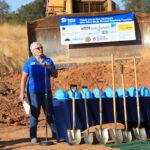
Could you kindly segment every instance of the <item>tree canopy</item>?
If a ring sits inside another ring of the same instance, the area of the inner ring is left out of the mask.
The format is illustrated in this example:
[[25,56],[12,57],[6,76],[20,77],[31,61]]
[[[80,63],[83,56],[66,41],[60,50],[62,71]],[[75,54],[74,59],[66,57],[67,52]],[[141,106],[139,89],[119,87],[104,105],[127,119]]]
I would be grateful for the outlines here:
[[122,0],[122,2],[123,2],[126,9],[127,10],[136,11],[144,13],[150,13],[150,0]]
[[[17,11],[13,12],[10,13],[9,10],[10,10],[10,6],[3,0],[0,0],[0,18],[1,22],[5,21],[10,22],[21,23],[25,23],[27,21],[33,21],[33,20],[41,18],[45,16],[45,5],[43,3],[45,2],[42,0],[35,0],[31,2],[28,4],[21,6]],[[4,16],[2,17],[6,19],[4,20],[3,18],[3,21],[1,16]]]
[[8,16],[10,7],[4,0],[0,0],[0,22],[1,22],[5,21]]

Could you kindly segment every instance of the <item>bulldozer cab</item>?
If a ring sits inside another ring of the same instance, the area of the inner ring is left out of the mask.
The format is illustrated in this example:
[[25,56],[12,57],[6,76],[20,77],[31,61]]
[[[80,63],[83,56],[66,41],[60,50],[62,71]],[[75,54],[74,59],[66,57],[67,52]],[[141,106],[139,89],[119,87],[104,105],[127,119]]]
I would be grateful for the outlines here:
[[67,14],[75,13],[90,12],[95,12],[112,11],[114,8],[115,10],[115,3],[110,0],[46,0],[46,16],[54,15]]

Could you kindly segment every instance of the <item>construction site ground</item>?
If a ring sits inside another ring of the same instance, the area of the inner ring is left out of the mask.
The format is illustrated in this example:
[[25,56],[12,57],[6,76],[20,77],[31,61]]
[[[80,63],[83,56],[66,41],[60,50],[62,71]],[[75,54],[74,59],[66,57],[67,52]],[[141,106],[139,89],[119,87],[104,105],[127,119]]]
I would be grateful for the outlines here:
[[[72,146],[68,145],[64,140],[58,143],[54,140],[54,145],[48,146],[41,146],[38,144],[34,144],[30,143],[29,134],[29,117],[25,113],[22,104],[19,99],[20,85],[21,71],[15,72],[5,73],[1,74],[0,79],[0,150],[12,150],[10,149],[20,150],[28,149],[35,150],[43,150],[41,149],[50,150],[77,150],[75,149],[82,150],[107,150],[114,149],[109,147],[101,145],[92,145],[82,144],[79,146]],[[79,85],[79,92],[82,85],[87,85],[91,91],[98,85],[98,81],[103,81],[103,85],[99,85],[104,89],[107,87],[112,87],[112,77],[111,60],[110,56],[108,61],[102,63],[92,64],[85,64],[80,66],[73,65],[69,68],[57,71],[59,72],[57,79],[51,79],[52,89],[54,94],[57,89],[63,89],[67,91],[69,90],[69,84],[73,83]],[[115,61],[115,65],[114,69],[115,73],[115,89],[121,87],[120,63],[124,63],[124,70],[125,88],[127,89],[132,86],[135,86],[134,67],[133,58],[131,58],[126,60],[122,59],[118,60],[120,61]],[[137,59],[137,69],[138,83],[138,87],[145,86],[150,89],[150,59],[142,57]],[[45,118],[42,111],[39,119],[38,130],[38,136],[40,140],[44,140],[45,134]],[[48,129],[48,137],[51,138],[51,133]],[[109,127],[113,128],[113,123],[106,126]],[[124,126],[120,125],[118,126],[121,128]]]

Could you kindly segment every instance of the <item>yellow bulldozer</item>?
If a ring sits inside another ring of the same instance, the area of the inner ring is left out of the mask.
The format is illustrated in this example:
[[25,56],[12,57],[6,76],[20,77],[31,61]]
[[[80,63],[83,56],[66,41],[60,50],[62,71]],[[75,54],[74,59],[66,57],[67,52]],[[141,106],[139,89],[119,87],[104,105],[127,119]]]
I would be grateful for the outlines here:
[[[28,45],[34,41],[40,41],[43,45],[45,50],[45,54],[51,57],[56,63],[58,68],[64,68],[69,67],[73,65],[77,65],[91,63],[96,63],[101,61],[105,58],[109,58],[112,53],[119,57],[123,57],[140,56],[144,50],[150,50],[150,14],[144,14],[136,12],[131,12],[124,10],[119,11],[115,10],[115,3],[111,0],[46,0],[46,17],[27,23],[28,39]],[[29,50],[29,56],[31,53]]]

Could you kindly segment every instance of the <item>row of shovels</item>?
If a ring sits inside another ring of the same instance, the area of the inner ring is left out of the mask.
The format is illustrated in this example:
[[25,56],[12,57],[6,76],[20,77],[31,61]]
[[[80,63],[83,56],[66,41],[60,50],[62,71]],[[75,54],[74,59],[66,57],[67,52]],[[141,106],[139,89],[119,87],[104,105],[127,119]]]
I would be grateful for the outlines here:
[[[86,115],[86,125],[87,129],[85,133],[84,131],[83,138],[85,143],[88,144],[94,144],[96,140],[99,144],[106,144],[109,140],[110,139],[114,141],[115,143],[130,142],[133,140],[132,133],[133,132],[135,138],[139,140],[145,140],[147,137],[146,133],[145,128],[140,128],[140,111],[139,98],[138,91],[137,74],[136,63],[136,59],[134,56],[134,71],[135,75],[136,93],[136,99],[138,124],[136,128],[133,128],[133,131],[129,130],[127,120],[128,122],[127,116],[126,99],[125,95],[124,80],[124,68],[122,63],[120,66],[121,76],[123,91],[123,102],[124,114],[124,118],[125,124],[124,129],[117,129],[117,120],[116,103],[115,90],[115,86],[114,63],[114,57],[112,54],[112,74],[113,94],[113,102],[114,122],[114,127],[113,129],[103,128],[102,121],[103,117],[102,110],[102,92],[100,88],[99,89],[99,96],[100,94],[99,103],[99,115],[100,119],[99,128],[97,128],[96,127],[95,132],[91,132],[90,133],[89,128],[88,111],[86,95],[86,91],[87,87],[85,86],[82,87],[82,91],[84,95],[85,117]],[[72,92],[72,111],[73,125],[72,129],[68,129],[67,132],[68,136],[69,144],[73,145],[77,145],[81,143],[82,137],[80,129],[76,129],[75,124],[75,90],[77,89],[77,85],[70,85],[70,88]]]

